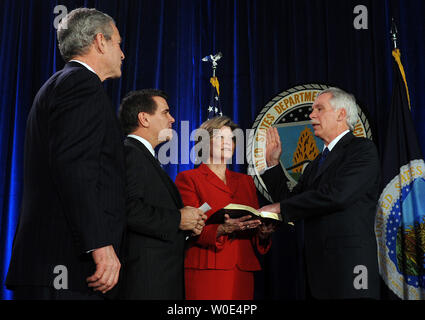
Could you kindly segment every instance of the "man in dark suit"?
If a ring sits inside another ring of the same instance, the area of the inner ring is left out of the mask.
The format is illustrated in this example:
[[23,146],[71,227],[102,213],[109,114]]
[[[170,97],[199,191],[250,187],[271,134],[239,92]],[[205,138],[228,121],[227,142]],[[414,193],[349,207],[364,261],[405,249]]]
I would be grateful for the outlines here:
[[8,287],[15,290],[15,299],[102,299],[117,283],[121,266],[117,255],[119,251],[125,226],[124,203],[124,157],[121,131],[111,102],[104,90],[102,83],[106,78],[117,78],[121,76],[121,66],[124,55],[120,48],[121,38],[112,18],[94,9],[81,8],[72,11],[60,23],[57,33],[60,52],[66,63],[65,67],[52,76],[38,92],[28,118],[26,133],[24,167],[24,186],[21,213],[14,241],[12,255],[6,282]]
[[379,160],[375,146],[371,140],[355,137],[352,132],[357,121],[357,106],[353,96],[337,88],[330,88],[320,93],[314,101],[311,117],[315,135],[324,141],[325,149],[315,160],[308,165],[293,190],[288,190],[286,177],[279,163],[281,152],[281,142],[276,128],[269,129],[267,133],[266,160],[269,168],[262,177],[274,201],[280,202],[261,208],[265,211],[281,212],[285,221],[297,222],[304,219],[304,251],[308,297],[320,299],[338,299],[379,298],[379,280],[376,241],[374,230],[374,223],[379,187]]
[[174,119],[170,114],[166,94],[159,90],[148,89],[129,93],[124,99],[120,108],[119,115],[123,130],[128,136],[124,144],[126,160],[126,201],[127,229],[125,243],[125,253],[123,263],[123,278],[120,284],[120,298],[125,299],[154,299],[159,300],[172,299],[184,299],[184,255],[185,237],[190,234],[199,235],[205,223],[206,217],[201,210],[191,207],[184,207],[178,190],[173,182],[162,168],[160,162],[156,159],[154,148],[172,137],[172,126]]

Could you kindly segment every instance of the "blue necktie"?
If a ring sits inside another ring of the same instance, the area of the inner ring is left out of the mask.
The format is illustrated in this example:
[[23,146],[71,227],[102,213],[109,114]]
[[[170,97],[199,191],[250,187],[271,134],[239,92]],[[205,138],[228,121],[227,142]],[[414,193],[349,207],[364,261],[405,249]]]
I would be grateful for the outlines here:
[[323,163],[325,160],[329,152],[329,149],[326,147],[322,153],[321,157],[319,161],[319,169],[320,167]]

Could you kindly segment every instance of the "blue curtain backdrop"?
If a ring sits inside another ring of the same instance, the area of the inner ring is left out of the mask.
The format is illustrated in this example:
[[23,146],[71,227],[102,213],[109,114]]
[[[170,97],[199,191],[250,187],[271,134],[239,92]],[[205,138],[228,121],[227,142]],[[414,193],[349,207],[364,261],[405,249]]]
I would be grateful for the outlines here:
[[[105,87],[118,108],[120,101],[129,90],[154,87],[166,90],[171,98],[169,102],[176,120],[175,130],[180,134],[180,121],[189,121],[189,130],[197,128],[205,119],[210,90],[209,85],[210,65],[200,62],[203,56],[220,51],[224,54],[217,71],[220,83],[220,97],[224,114],[231,116],[244,129],[250,128],[257,114],[268,101],[280,92],[296,85],[310,83],[335,85],[355,94],[362,108],[367,111],[377,145],[380,150],[386,129],[392,86],[390,28],[391,17],[395,18],[398,26],[402,59],[406,72],[416,130],[424,153],[425,149],[425,132],[422,128],[425,121],[425,2],[421,0],[366,0],[362,1],[288,0],[156,0],[101,1],[1,0],[0,7],[0,201],[0,298],[11,299],[12,294],[3,287],[8,267],[13,239],[18,218],[22,192],[23,146],[27,116],[35,95],[44,82],[64,64],[58,52],[53,24],[55,5],[65,5],[69,11],[80,6],[94,7],[111,15],[116,21],[123,39],[123,50],[126,56],[123,66],[123,78],[106,82]],[[302,272],[295,240],[301,235],[283,228],[274,235],[272,250],[262,261],[264,270],[256,276],[256,298],[299,299],[304,295]],[[360,3],[368,8],[368,30],[357,30],[353,27],[354,7]],[[190,169],[192,165],[170,165],[166,169],[173,179],[179,171]],[[234,166],[235,170],[244,171],[246,166]]]

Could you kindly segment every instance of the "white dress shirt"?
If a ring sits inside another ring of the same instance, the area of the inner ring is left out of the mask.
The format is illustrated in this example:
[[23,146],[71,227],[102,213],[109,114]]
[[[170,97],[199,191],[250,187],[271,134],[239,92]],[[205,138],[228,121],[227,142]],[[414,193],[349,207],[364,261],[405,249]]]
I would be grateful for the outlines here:
[[83,62],[75,59],[68,61],[71,62],[76,62],[82,65],[92,72],[96,74],[96,73],[90,66]]
[[145,139],[139,136],[132,134],[131,134],[126,137],[130,137],[136,139],[145,145],[145,146],[150,152],[153,156],[154,158],[155,156],[155,152],[151,144]]
[[345,131],[339,135],[328,144],[328,146],[325,145],[323,149],[323,150],[327,147],[329,151],[331,151],[343,136],[349,132],[351,131],[349,130],[347,130]]

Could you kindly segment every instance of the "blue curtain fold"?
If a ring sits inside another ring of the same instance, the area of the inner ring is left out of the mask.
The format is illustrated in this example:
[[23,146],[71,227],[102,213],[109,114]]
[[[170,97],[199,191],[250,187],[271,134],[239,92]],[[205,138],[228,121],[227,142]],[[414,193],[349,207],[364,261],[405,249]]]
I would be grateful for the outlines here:
[[[124,61],[122,78],[105,82],[105,87],[116,107],[128,91],[144,88],[160,88],[169,93],[171,110],[176,120],[174,128],[180,137],[181,121],[189,121],[189,131],[197,128],[206,119],[210,88],[211,65],[200,61],[204,56],[221,51],[223,56],[217,69],[220,86],[220,98],[224,114],[230,116],[244,129],[250,128],[257,114],[267,102],[280,92],[299,84],[316,83],[338,86],[354,94],[368,115],[379,151],[385,136],[392,84],[390,28],[392,16],[396,20],[399,32],[399,42],[409,87],[413,117],[422,150],[425,154],[425,132],[422,127],[425,120],[425,19],[425,0],[365,0],[361,3],[368,8],[368,30],[357,30],[353,27],[354,9],[359,1],[305,0],[195,0],[95,0],[1,0],[0,5],[0,242],[0,299],[11,299],[12,295],[4,286],[22,196],[23,148],[27,115],[37,91],[50,76],[64,65],[57,48],[53,8],[59,4],[66,6],[69,11],[80,6],[94,7],[109,14],[115,19],[123,40]],[[301,273],[299,261],[299,249],[294,242],[301,236],[284,229],[274,236],[273,250],[262,259],[263,271],[256,277],[256,298],[299,299],[303,297],[302,278],[292,276]],[[178,172],[192,168],[191,164],[166,165],[167,171],[173,179]],[[232,165],[233,169],[244,172],[246,165]],[[188,148],[180,147],[179,160]],[[193,146],[193,142],[189,142],[189,151]]]

